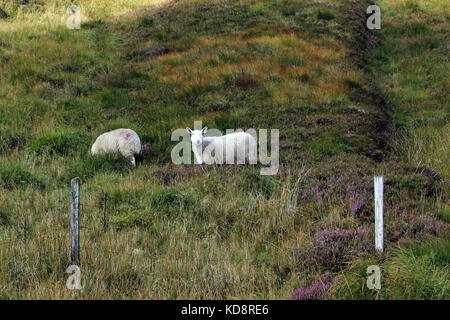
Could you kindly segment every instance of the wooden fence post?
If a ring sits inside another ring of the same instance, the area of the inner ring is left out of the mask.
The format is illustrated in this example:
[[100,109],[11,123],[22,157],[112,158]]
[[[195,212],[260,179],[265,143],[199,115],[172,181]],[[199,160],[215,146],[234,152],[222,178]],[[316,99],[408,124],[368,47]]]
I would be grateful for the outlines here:
[[79,218],[80,210],[80,180],[78,177],[71,180],[71,215],[70,219],[71,239],[71,261],[73,265],[79,262],[80,256],[79,232],[80,224],[80,216]]
[[383,217],[383,176],[374,176],[374,188],[375,210],[375,250],[380,253],[384,252],[383,251],[383,224],[384,226]]

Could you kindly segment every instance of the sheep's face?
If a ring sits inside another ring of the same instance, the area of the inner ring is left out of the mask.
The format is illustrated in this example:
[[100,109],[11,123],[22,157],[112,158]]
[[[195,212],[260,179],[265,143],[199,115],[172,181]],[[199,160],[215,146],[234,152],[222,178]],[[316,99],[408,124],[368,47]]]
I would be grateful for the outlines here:
[[207,128],[208,127],[205,127],[201,130],[192,130],[189,128],[187,128],[187,130],[190,134],[191,136],[191,140],[192,144],[197,145],[202,145],[203,141],[203,134],[206,132]]

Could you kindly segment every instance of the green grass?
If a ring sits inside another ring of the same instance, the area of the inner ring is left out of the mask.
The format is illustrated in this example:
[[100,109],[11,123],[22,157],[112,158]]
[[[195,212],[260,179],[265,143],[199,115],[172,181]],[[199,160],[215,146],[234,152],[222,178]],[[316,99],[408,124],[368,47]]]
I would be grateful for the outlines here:
[[[367,261],[358,261],[345,272],[341,276],[340,286],[335,289],[336,298],[343,299],[410,299],[414,300],[421,299],[448,299],[450,296],[450,286],[448,281],[450,257],[449,255],[450,243],[448,239],[437,242],[421,243],[416,243],[412,244],[406,248],[400,248],[393,251],[387,262]],[[382,271],[381,278],[381,289],[378,291],[371,291],[366,288],[365,283],[367,279],[366,268],[370,264],[380,265]]]
[[[413,166],[425,166],[438,172],[448,178],[450,173],[449,160],[450,156],[449,149],[448,103],[446,86],[449,75],[449,63],[447,57],[447,43],[443,35],[448,31],[448,3],[440,0],[434,0],[429,2],[414,0],[394,2],[388,1],[381,1],[381,5],[385,7],[386,13],[385,28],[381,28],[381,34],[386,38],[385,45],[376,50],[374,54],[380,60],[375,65],[376,71],[379,76],[378,83],[382,92],[388,99],[388,103],[395,105],[394,123],[404,137],[399,148],[404,161]],[[389,57],[381,61],[380,57]]]
[[[383,14],[382,29],[375,32],[380,42],[366,51],[367,66],[353,52],[352,13],[344,1],[215,1],[121,0],[107,3],[100,0],[79,0],[83,21],[80,30],[68,30],[64,24],[66,7],[55,0],[41,0],[24,10],[11,0],[3,6],[10,18],[0,20],[0,297],[6,299],[131,299],[286,299],[303,284],[313,282],[317,272],[330,273],[336,278],[328,296],[332,298],[374,299],[378,296],[364,286],[367,264],[380,264],[383,269],[383,288],[377,298],[422,299],[448,299],[448,243],[443,240],[448,234],[448,106],[445,100],[447,72],[445,38],[446,2],[435,0],[425,7],[424,1],[380,1]],[[276,176],[260,176],[259,167],[237,166],[178,166],[171,164],[170,152],[175,143],[169,140],[173,129],[192,127],[195,119],[212,129],[280,129],[280,172]],[[386,223],[386,258],[380,261],[371,248],[360,252],[358,243],[346,242],[346,264],[335,265],[333,259],[321,262],[313,255],[299,263],[297,252],[314,252],[311,243],[318,231],[329,228],[373,230],[372,181],[374,173],[385,175]],[[70,179],[81,177],[81,272],[87,286],[80,292],[66,290],[64,272],[70,263],[68,246]],[[134,169],[120,155],[90,156],[88,151],[98,134],[121,127],[133,128],[151,148]],[[8,242],[21,236],[16,227],[27,220],[27,246],[21,241]],[[387,117],[377,98],[381,95],[392,108]],[[353,7],[365,11],[364,2]],[[439,173],[440,181],[429,173]]]
[[0,153],[5,153],[10,151],[11,150],[20,148],[24,146],[26,141],[25,142],[25,137],[23,133],[17,132],[6,131],[1,133],[0,137]]
[[29,186],[42,187],[43,184],[39,178],[38,178],[31,172],[25,168],[23,168],[19,163],[14,165],[4,166],[0,167],[0,183],[3,188],[9,188],[7,189],[13,188],[24,187]]
[[91,139],[90,139],[89,135],[84,132],[79,132],[71,130],[60,130],[62,131],[51,132],[39,134],[33,141],[30,147],[30,150],[40,155],[47,153],[50,155],[54,155],[56,154],[66,156],[75,151],[82,149],[83,151],[87,151],[88,144]]
[[[377,76],[376,83],[388,104],[394,108],[392,119],[397,131],[397,138],[392,140],[395,153],[406,164],[419,170],[430,172],[438,179],[449,179],[449,158],[448,122],[449,112],[445,88],[448,75],[447,42],[443,36],[448,30],[448,3],[440,0],[426,2],[418,0],[396,1],[382,0],[380,4],[384,13],[383,26],[378,35],[383,39],[382,45],[375,49],[372,55],[372,62],[368,69]],[[357,262],[342,274],[335,297],[340,298],[363,299],[448,299],[450,292],[448,279],[449,251],[449,240],[441,240],[436,242],[413,243],[405,248],[399,248],[384,262],[362,260]],[[380,292],[370,292],[365,286],[365,268],[370,264],[381,264],[383,272],[383,283]],[[415,193],[434,192],[426,187],[426,182],[399,176],[396,180],[402,190],[416,190]],[[438,200],[431,210],[438,218],[448,223],[448,205]],[[448,194],[448,180],[444,180],[442,184],[444,191],[442,195]]]

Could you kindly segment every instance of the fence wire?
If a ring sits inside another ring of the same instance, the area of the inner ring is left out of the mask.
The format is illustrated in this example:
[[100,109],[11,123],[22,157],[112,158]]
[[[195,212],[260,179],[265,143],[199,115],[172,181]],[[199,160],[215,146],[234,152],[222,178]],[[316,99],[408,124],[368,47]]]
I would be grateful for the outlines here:
[[[79,230],[81,234],[87,231],[100,233],[104,234],[113,230],[110,220],[110,214],[117,208],[114,206],[110,206],[108,201],[109,197],[107,193],[103,193],[97,197],[94,203],[84,203],[80,201],[80,223]],[[222,234],[221,230],[227,229],[219,227],[218,229],[203,233],[194,235],[171,235],[161,234],[152,240],[157,241],[169,241],[173,240],[182,241],[220,241],[225,238],[229,240],[235,239],[241,241],[245,241],[241,235],[232,236]],[[23,221],[12,231],[9,239],[0,239],[0,248],[14,244],[18,245],[22,244],[26,246],[28,242],[33,241],[34,234],[27,229],[33,225],[32,221],[29,221],[24,217]],[[56,211],[56,215],[66,216],[69,222],[70,216],[70,204],[66,207]],[[258,226],[264,218],[263,216],[256,220],[251,218],[241,217],[248,224],[254,226]],[[99,247],[98,248],[105,251],[116,254],[122,254],[127,250],[117,250]],[[86,238],[81,237],[80,243],[86,243]],[[41,233],[40,236],[46,237],[50,235]],[[67,237],[70,238],[70,230],[68,230]],[[70,246],[68,245],[67,251],[70,252]],[[88,215],[84,209],[89,209]]]

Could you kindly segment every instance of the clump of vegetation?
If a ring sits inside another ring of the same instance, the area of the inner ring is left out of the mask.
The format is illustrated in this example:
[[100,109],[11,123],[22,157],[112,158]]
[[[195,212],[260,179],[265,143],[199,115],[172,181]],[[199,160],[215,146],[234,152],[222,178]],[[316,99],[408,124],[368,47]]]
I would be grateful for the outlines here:
[[191,212],[191,210],[195,208],[196,201],[189,194],[180,191],[174,188],[158,188],[149,195],[147,200],[151,208],[155,208],[157,210],[161,210],[165,213],[169,215],[177,215],[184,212]]
[[164,166],[156,169],[151,172],[151,175],[156,178],[158,183],[163,186],[170,186],[184,179],[196,172],[200,172],[199,167],[191,166],[188,167],[184,166],[180,167],[172,164],[167,164]]
[[4,195],[0,195],[0,226],[9,225],[10,221],[11,220],[9,211],[7,205],[6,199]]
[[[337,285],[334,289],[334,297],[340,299],[374,299],[376,295],[380,299],[448,299],[450,296],[450,288],[448,283],[450,256],[450,241],[448,239],[441,241],[436,241],[425,243],[418,242],[410,243],[407,247],[395,249],[386,261],[377,261],[372,258],[361,259],[354,261],[347,271],[343,272],[341,276],[342,280]],[[381,290],[367,290],[365,286],[367,279],[367,265],[379,265],[381,269]]]
[[33,140],[30,150],[40,155],[47,153],[51,155],[55,154],[59,155],[66,156],[73,153],[82,151],[85,152],[87,151],[88,142],[90,141],[90,136],[85,132],[66,129],[54,132],[43,133],[38,136]]
[[137,226],[140,227],[149,227],[156,218],[161,214],[169,216],[176,216],[188,212],[194,212],[196,201],[188,193],[182,192],[174,188],[158,188],[153,190],[145,195],[145,206],[138,208],[134,205],[139,202],[141,195],[120,192],[120,193],[115,192],[110,195],[110,203],[113,207],[114,215],[111,221],[118,230]]
[[105,155],[88,156],[78,160],[71,166],[66,169],[64,173],[60,176],[60,180],[66,182],[70,181],[72,178],[77,177],[84,180],[94,177],[96,174],[108,172],[124,173],[129,172],[132,168],[130,162],[126,160],[123,156],[116,154],[103,154]]
[[359,254],[367,252],[372,247],[371,242],[369,237],[370,233],[363,228],[356,229],[325,228],[317,231],[312,238],[308,247],[299,251],[298,258],[299,263],[311,268],[321,267],[329,271],[335,271],[341,269],[343,264],[350,261]]
[[151,213],[147,212],[139,211],[132,211],[126,213],[115,215],[117,216],[112,217],[111,221],[114,226],[119,230],[126,228],[135,227],[146,227],[150,225],[152,220]]
[[23,148],[26,142],[26,138],[25,135],[19,132],[15,132],[9,131],[1,132],[0,130],[0,153],[10,152],[15,149]]
[[242,180],[241,185],[242,189],[248,192],[253,193],[261,193],[264,197],[269,198],[273,192],[277,190],[280,186],[280,181],[270,176],[266,176],[260,175],[258,170],[251,169],[247,169],[242,172]]
[[415,244],[411,249],[399,249],[397,254],[387,265],[386,270],[388,274],[385,280],[385,284],[386,296],[390,299],[448,299],[450,296],[450,289],[448,281],[448,277],[450,272],[448,268],[450,262],[448,252],[450,248],[450,243],[447,239],[440,243],[426,244]]
[[320,9],[317,15],[318,19],[323,20],[331,20],[336,18],[335,14],[330,10],[322,9]]
[[38,178],[32,172],[25,168],[20,164],[16,164],[12,165],[0,166],[0,186],[7,188],[22,188],[27,186],[40,188],[44,186],[44,183]]
[[324,299],[330,286],[332,280],[330,275],[326,274],[321,276],[315,281],[310,285],[306,287],[300,288],[293,292],[290,299],[293,300],[315,300]]
[[0,226],[5,225],[9,225],[10,222],[10,218],[9,214],[8,214],[0,209]]

